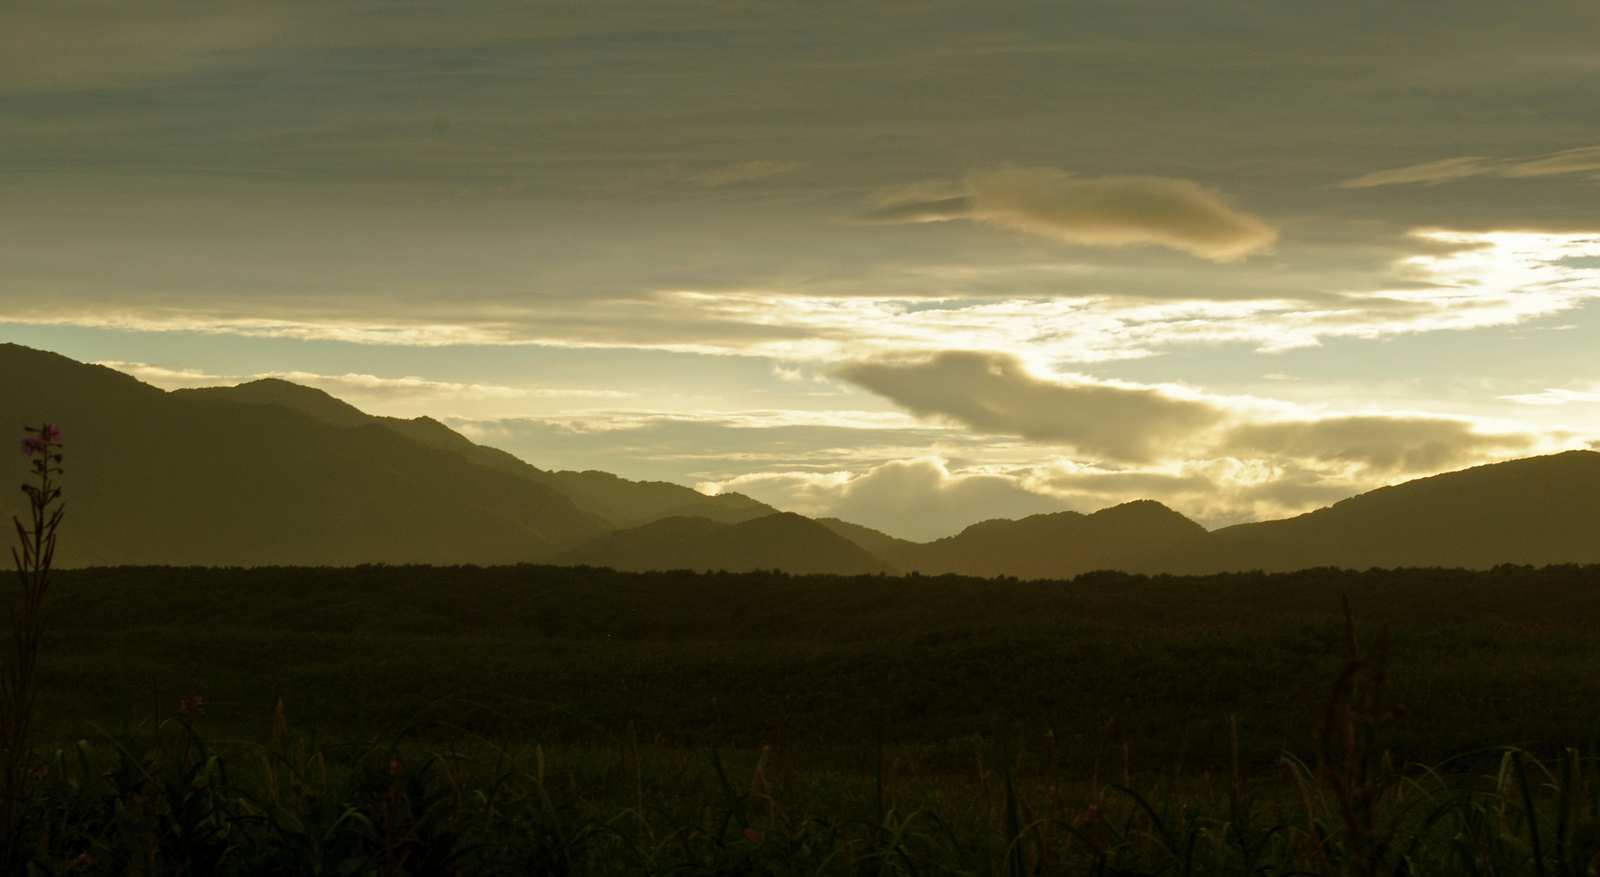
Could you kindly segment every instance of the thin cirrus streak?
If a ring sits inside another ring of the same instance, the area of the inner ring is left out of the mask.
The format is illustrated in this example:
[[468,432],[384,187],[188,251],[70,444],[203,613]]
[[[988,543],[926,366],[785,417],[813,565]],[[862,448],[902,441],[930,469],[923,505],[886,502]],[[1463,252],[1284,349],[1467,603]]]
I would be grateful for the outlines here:
[[348,393],[356,397],[380,395],[466,398],[471,399],[624,399],[636,395],[626,391],[556,388],[514,387],[429,380],[419,377],[386,378],[368,374],[324,375],[305,371],[263,372],[246,376],[209,374],[196,369],[171,369],[146,363],[105,360],[92,363],[120,371],[163,389],[229,386],[261,379],[274,378],[329,391],[337,395]]
[[141,313],[131,308],[117,314],[25,312],[3,315],[11,321],[346,341],[368,345],[430,346],[530,344],[569,348],[642,348],[702,354],[763,356],[786,362],[840,362],[864,357],[950,349],[1007,350],[1034,361],[1097,362],[1141,357],[1173,346],[1224,343],[1250,344],[1265,352],[1312,346],[1334,337],[1370,337],[1510,325],[1573,308],[1600,295],[1600,269],[1578,264],[1600,256],[1600,235],[1428,230],[1413,233],[1420,246],[1443,250],[1400,258],[1392,270],[1401,283],[1387,289],[1328,297],[1315,305],[1289,298],[1140,300],[1105,295],[939,300],[901,296],[802,295],[780,289],[739,291],[669,290],[579,304],[509,305],[486,302],[483,320],[472,319],[473,304],[462,303],[452,324],[436,323],[423,314],[408,323],[402,313],[381,324],[364,315],[330,310],[313,319],[235,319],[208,313]]
[[1343,188],[1364,188],[1396,184],[1421,183],[1435,184],[1466,177],[1489,175],[1514,178],[1558,175],[1600,169],[1600,145],[1565,150],[1528,160],[1500,159],[1477,156],[1463,156],[1373,172],[1339,183]]

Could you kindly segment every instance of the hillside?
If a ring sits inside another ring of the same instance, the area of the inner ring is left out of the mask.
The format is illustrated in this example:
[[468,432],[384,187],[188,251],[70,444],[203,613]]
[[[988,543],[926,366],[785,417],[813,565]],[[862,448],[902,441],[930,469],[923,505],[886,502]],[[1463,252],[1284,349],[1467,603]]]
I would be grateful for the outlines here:
[[737,493],[709,497],[683,485],[661,482],[635,482],[601,471],[544,471],[500,449],[479,445],[430,417],[407,419],[370,415],[318,389],[269,378],[233,386],[175,390],[173,396],[256,405],[278,405],[293,408],[331,425],[345,427],[376,423],[423,446],[456,452],[477,465],[544,484],[570,499],[578,508],[616,527],[628,527],[671,516],[694,516],[732,523],[775,513],[776,509]]
[[664,518],[638,527],[615,531],[589,544],[555,555],[549,562],[556,564],[607,567],[624,571],[678,570],[746,572],[761,569],[776,569],[795,574],[828,574],[851,575],[893,572],[890,566],[816,521],[791,513],[780,513],[732,524],[691,517]]
[[[0,345],[0,423],[59,423],[65,439],[67,523],[57,561],[62,566],[135,563],[241,565],[396,563],[505,563],[536,560],[603,534],[609,527],[551,487],[468,462],[461,454],[419,444],[378,423],[339,427],[285,406],[225,404],[202,394],[168,394],[117,371],[10,344]],[[4,512],[18,511],[20,493],[4,491]]]
[[1326,566],[1360,569],[1428,566],[1485,569],[1505,564],[1600,563],[1600,452],[1572,451],[1462,470],[1382,488],[1294,518],[1238,525],[1210,532],[1154,501],[1132,502],[1086,515],[1068,512],[978,523],[953,536],[927,543],[913,543],[844,521],[823,521],[836,532],[898,568],[931,574],[1010,575],[1026,578],[1067,578],[1097,568],[1141,573],[1202,574],[1256,570],[1283,571]]
[[[1595,563],[1600,560],[1600,452],[1578,450],[1470,468],[1381,488],[1295,518],[1238,525],[1214,532],[1217,549],[1230,558],[1232,569],[1253,558],[1254,566],[1274,571],[1314,566],[1367,567],[1440,566],[1485,569],[1501,564]],[[1195,563],[1193,572],[1212,571],[1207,563]]]
[[[1176,574],[1338,567],[1442,566],[1484,569],[1502,564],[1600,563],[1600,452],[1577,451],[1477,467],[1382,488],[1294,518],[1240,525],[1212,532],[1154,501],[1135,501],[1089,514],[1064,512],[981,522],[943,539],[917,544],[841,520],[810,521],[736,494],[708,497],[681,485],[629,481],[608,473],[542,471],[501,450],[480,446],[431,418],[401,419],[371,416],[321,391],[277,380],[167,393],[118,372],[12,344],[0,345],[0,416],[17,425],[48,420],[62,426],[67,441],[69,529],[58,557],[61,564],[345,565],[363,563],[504,563],[544,561],[631,569],[780,569],[800,573],[873,573],[890,571],[1059,580],[1097,569]],[[20,494],[0,491],[0,512],[20,511]]]

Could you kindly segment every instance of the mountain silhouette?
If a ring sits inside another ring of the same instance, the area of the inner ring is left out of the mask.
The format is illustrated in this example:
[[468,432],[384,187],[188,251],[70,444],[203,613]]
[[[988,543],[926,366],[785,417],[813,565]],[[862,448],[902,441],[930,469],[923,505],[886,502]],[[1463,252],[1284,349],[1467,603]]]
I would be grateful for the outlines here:
[[634,482],[602,471],[544,471],[502,450],[478,445],[440,422],[426,416],[408,420],[367,414],[323,391],[279,379],[266,378],[234,386],[176,390],[171,395],[189,398],[262,405],[279,405],[295,409],[329,424],[343,428],[377,423],[423,446],[456,452],[477,465],[544,484],[570,499],[578,508],[616,527],[630,527],[669,516],[694,516],[732,523],[773,514],[778,510],[736,492],[709,497],[685,486],[664,482]]
[[1072,511],[1034,515],[1018,520],[994,519],[971,525],[958,534],[928,543],[912,543],[846,522],[831,520],[822,523],[900,569],[931,574],[951,573],[989,577],[1002,575],[1033,579],[1068,578],[1093,570],[1114,569],[1137,572],[1159,572],[1164,560],[1174,554],[1193,551],[1207,545],[1211,534],[1198,524],[1155,501],[1141,500],[1112,507],[1087,515]]
[[[780,569],[797,573],[872,573],[894,571],[1059,580],[1097,569],[1180,574],[1334,566],[1356,568],[1412,566],[1487,568],[1498,564],[1600,563],[1600,452],[1576,451],[1482,466],[1384,487],[1290,519],[1238,525],[1211,532],[1155,501],[1139,500],[1088,514],[1064,512],[981,522],[943,539],[918,544],[838,519],[812,521],[734,494],[709,498],[678,484],[628,481],[606,472],[543,471],[501,450],[480,446],[431,418],[400,419],[370,415],[321,391],[272,378],[229,387],[164,392],[122,373],[14,344],[0,344],[0,423],[61,425],[67,445],[67,526],[58,556],[59,564],[340,565],[363,563],[499,563],[543,561],[634,569]],[[0,512],[21,513],[21,491],[2,491]]]
[[1201,574],[1255,570],[1284,571],[1323,566],[1354,568],[1417,566],[1488,568],[1502,564],[1600,563],[1600,452],[1570,452],[1486,465],[1384,487],[1293,518],[1237,525],[1210,532],[1157,502],[1140,500],[1086,515],[1068,512],[978,523],[956,535],[928,543],[907,542],[845,521],[824,520],[826,526],[900,569],[930,574],[1009,575],[1025,578],[1064,578],[1100,568],[1139,573]]
[[777,569],[796,574],[871,574],[893,571],[888,565],[817,521],[792,513],[779,513],[732,524],[696,517],[670,517],[632,528],[615,531],[586,545],[557,554],[550,561],[557,564],[602,566],[628,571],[689,569],[745,572],[760,569]]
[[[64,493],[68,508],[58,558],[61,566],[108,564],[258,565],[346,565],[360,563],[503,563],[538,560],[601,535],[611,527],[547,485],[475,464],[456,452],[419,443],[384,424],[353,417],[354,409],[326,396],[321,416],[344,418],[343,426],[264,399],[247,405],[205,393],[166,393],[119,372],[13,344],[0,344],[0,421],[19,426],[47,421],[61,426],[66,446]],[[318,392],[276,382],[238,395],[296,393],[309,400]],[[4,512],[21,512],[20,491],[4,491]]]
[[1215,531],[1208,552],[1173,559],[1177,570],[1211,571],[1219,567],[1282,570],[1322,566],[1358,568],[1416,566],[1487,568],[1502,564],[1600,563],[1600,452],[1578,450],[1475,467],[1380,488],[1294,518],[1237,525]]

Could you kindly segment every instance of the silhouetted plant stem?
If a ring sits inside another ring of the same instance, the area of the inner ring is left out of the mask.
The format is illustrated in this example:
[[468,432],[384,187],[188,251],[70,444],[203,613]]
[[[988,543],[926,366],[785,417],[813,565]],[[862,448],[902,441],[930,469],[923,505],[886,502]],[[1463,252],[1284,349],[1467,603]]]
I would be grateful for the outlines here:
[[37,692],[37,665],[44,627],[43,601],[49,585],[57,532],[64,510],[54,476],[61,474],[60,431],[48,422],[37,428],[24,427],[29,436],[22,441],[22,452],[30,458],[35,483],[24,483],[21,488],[29,497],[31,522],[13,518],[20,544],[12,550],[21,589],[20,601],[10,601],[11,649],[0,682],[0,745],[4,751],[3,800],[0,804],[0,831],[4,832],[6,864],[16,864],[18,830],[26,797],[28,738]]

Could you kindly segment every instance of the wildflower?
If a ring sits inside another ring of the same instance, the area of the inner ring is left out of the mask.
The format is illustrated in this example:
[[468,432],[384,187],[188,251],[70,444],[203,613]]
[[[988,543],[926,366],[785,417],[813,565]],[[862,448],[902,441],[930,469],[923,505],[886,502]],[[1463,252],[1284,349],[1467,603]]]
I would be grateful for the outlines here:
[[39,431],[39,438],[47,443],[59,443],[61,435],[58,426],[44,422]]
[[1080,825],[1084,827],[1089,827],[1097,824],[1099,811],[1098,805],[1090,805],[1083,816],[1080,821]]
[[206,714],[202,704],[202,697],[197,694],[191,693],[180,702],[179,714],[184,719],[191,722],[203,721]]
[[48,451],[46,443],[41,439],[34,437],[29,437],[21,440],[21,445],[22,453],[26,456],[32,456]]
[[760,843],[761,839],[761,835],[760,832],[752,828],[747,828],[743,830],[745,836],[751,843]]
[[94,863],[86,850],[73,860],[68,862],[68,869],[72,870],[80,868],[88,868]]
[[397,760],[392,760],[389,766],[389,771],[392,776],[399,776],[403,771],[403,765]]

